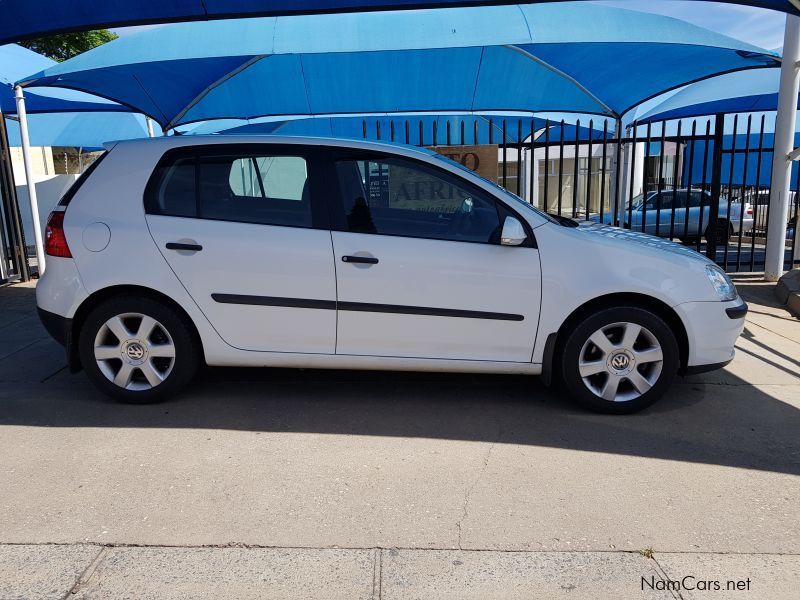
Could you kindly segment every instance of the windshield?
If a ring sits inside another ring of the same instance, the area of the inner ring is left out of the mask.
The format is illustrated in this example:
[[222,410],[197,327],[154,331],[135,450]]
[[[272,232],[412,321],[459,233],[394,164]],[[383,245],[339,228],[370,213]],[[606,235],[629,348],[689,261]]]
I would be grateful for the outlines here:
[[461,170],[478,177],[483,181],[488,183],[506,198],[510,200],[519,206],[526,210],[532,211],[537,215],[555,224],[563,225],[563,223],[551,215],[536,208],[526,201],[501,186],[494,181],[481,176],[481,175],[458,162],[438,153],[434,153],[433,156],[440,160]]

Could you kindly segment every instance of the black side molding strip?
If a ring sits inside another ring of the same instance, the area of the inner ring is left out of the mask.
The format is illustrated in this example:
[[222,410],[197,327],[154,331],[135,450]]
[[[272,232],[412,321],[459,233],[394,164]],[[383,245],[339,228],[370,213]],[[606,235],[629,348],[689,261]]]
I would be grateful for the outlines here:
[[289,298],[247,295],[225,294],[214,293],[211,298],[219,303],[249,305],[284,307],[313,309],[330,310],[336,310],[336,300],[321,300]]
[[337,302],[333,300],[323,300],[243,295],[213,293],[212,298],[217,303],[285,307],[330,310],[339,310],[353,312],[368,312],[433,316],[510,321],[524,321],[524,315],[479,311],[382,304],[351,302]]
[[748,305],[744,302],[738,306],[732,307],[726,309],[726,313],[730,319],[740,319],[745,317],[748,311]]
[[338,302],[338,310],[347,311],[404,314],[447,317],[481,319],[495,320],[518,321],[524,320],[524,315],[455,309],[447,309],[428,307],[420,307],[397,305],[350,302]]

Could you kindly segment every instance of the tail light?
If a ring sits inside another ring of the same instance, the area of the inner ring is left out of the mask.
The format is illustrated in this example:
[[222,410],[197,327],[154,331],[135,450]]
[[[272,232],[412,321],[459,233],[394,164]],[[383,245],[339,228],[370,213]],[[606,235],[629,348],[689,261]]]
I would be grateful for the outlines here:
[[748,203],[746,206],[746,210],[745,211],[747,215],[753,215],[753,209],[752,205]]
[[69,258],[72,257],[65,235],[63,227],[63,222],[65,213],[63,210],[50,213],[45,231],[45,253],[50,256]]

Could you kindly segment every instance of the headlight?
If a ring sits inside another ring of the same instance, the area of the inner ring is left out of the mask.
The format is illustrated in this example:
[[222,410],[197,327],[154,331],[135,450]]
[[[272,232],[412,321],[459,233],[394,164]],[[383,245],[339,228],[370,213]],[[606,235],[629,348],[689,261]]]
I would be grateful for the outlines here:
[[735,286],[726,273],[718,267],[714,265],[709,265],[705,267],[705,272],[710,282],[714,288],[720,300],[722,302],[735,300],[738,296]]

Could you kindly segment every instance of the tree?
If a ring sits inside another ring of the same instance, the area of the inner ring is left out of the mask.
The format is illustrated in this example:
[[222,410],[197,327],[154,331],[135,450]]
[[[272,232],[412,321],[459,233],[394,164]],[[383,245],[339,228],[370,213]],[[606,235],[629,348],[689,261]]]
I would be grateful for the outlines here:
[[58,62],[66,60],[117,38],[118,36],[106,29],[60,34],[22,42],[21,45],[33,51],[46,56]]

